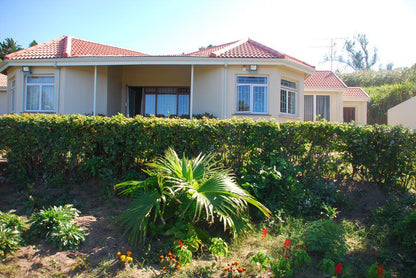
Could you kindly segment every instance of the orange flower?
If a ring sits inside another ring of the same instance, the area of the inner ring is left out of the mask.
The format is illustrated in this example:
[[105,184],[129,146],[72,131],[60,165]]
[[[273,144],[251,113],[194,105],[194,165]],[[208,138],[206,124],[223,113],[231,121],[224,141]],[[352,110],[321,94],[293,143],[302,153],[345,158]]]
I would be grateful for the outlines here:
[[180,269],[180,265],[176,265],[176,268],[179,269]]
[[179,241],[179,245],[181,249],[184,245],[184,243],[180,240]]
[[262,231],[262,238],[266,238],[268,233],[268,230],[264,228]]
[[125,260],[126,256],[125,255],[121,255],[120,258],[121,260]]
[[163,270],[166,270],[166,267],[162,267]]
[[132,252],[130,251],[128,251],[126,252],[127,256],[133,255],[132,254]]
[[121,254],[121,252],[117,252],[117,256],[120,256]]
[[163,254],[162,256],[161,254],[160,259],[163,260],[164,258]]

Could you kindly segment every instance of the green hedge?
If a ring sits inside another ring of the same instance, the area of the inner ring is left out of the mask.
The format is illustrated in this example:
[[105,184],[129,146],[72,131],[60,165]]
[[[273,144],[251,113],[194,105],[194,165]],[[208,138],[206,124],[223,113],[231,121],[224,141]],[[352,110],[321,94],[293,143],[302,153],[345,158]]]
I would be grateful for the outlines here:
[[238,176],[247,164],[254,160],[270,164],[270,152],[299,166],[302,171],[301,175],[307,177],[326,177],[355,176],[367,181],[371,181],[392,185],[406,186],[413,182],[416,175],[416,135],[409,130],[397,127],[377,126],[359,126],[351,124],[345,124],[294,122],[279,124],[273,121],[231,120],[204,119],[198,120],[146,118],[142,117],[128,118],[120,115],[109,118],[75,115],[57,115],[25,114],[0,116],[0,149],[7,153],[9,177],[19,182],[43,181],[50,184],[59,183],[66,179],[85,180],[91,177],[124,177],[138,173],[145,163],[151,161],[171,146],[179,153],[195,156],[201,152],[214,152],[223,165],[231,168]]

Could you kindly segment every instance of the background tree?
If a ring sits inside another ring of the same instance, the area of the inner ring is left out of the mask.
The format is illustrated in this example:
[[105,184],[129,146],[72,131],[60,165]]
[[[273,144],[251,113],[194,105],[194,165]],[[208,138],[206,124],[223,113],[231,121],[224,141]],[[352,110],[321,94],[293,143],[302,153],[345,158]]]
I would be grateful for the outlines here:
[[0,59],[2,60],[7,54],[12,53],[19,50],[23,49],[22,46],[17,44],[17,41],[15,41],[11,38],[7,38],[2,42],[0,42]]
[[39,44],[35,41],[37,40],[33,40],[29,45],[29,47],[35,46]]
[[372,50],[373,54],[371,56],[369,49],[369,43],[367,38],[365,34],[357,34],[352,40],[348,39],[345,41],[344,48],[347,54],[347,58],[340,57],[339,61],[345,63],[351,67],[355,70],[370,70],[372,66],[374,66],[378,59],[376,47]]

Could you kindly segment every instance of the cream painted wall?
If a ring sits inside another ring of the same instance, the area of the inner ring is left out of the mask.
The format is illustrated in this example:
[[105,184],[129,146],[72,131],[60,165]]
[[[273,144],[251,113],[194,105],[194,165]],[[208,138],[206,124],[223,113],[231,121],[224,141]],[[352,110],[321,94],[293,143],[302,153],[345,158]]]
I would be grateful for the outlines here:
[[407,128],[416,129],[416,97],[414,97],[393,107],[388,110],[388,125],[402,125],[402,126]]
[[7,90],[0,90],[0,115],[3,115],[8,113],[8,99]]
[[357,100],[353,101],[353,100],[344,99],[343,103],[343,107],[355,107],[355,111],[356,115],[355,114],[356,120],[355,122],[361,124],[367,124],[367,101]]
[[[61,85],[63,88],[63,93],[61,97],[62,109],[62,113],[67,114],[93,114],[94,84],[94,67],[66,67],[60,72],[64,77]],[[107,73],[108,69],[107,66],[97,67],[97,99],[96,114],[107,114]]]
[[[252,74],[248,71],[244,71],[242,66],[227,66],[227,105],[226,118],[236,117],[239,118],[267,119],[273,118],[278,120],[279,122],[283,122],[297,120],[303,120],[304,113],[303,112],[303,92],[304,74],[290,70],[284,67],[274,66],[268,66],[258,65],[256,73]],[[236,113],[236,105],[237,93],[236,82],[237,76],[243,76],[241,75],[254,76],[264,76],[268,77],[268,95],[267,99],[268,109],[268,113],[263,115],[255,114],[244,114]],[[294,116],[282,114],[280,111],[280,98],[281,80],[282,78],[296,83],[298,88],[297,93],[297,100],[296,111],[298,113]]]
[[224,87],[224,66],[194,66],[194,81],[193,114],[201,114],[207,112],[211,113],[218,118],[222,118],[223,114],[224,99],[223,95]]
[[107,115],[112,116],[117,114],[121,112],[122,86],[122,66],[108,66],[108,84],[107,107]]
[[[329,95],[330,97],[330,122],[342,122],[343,120],[342,96],[342,91],[325,91],[317,89],[315,90],[308,89],[310,90],[305,90],[304,94],[307,95]],[[314,99],[314,103],[316,103],[316,96]]]

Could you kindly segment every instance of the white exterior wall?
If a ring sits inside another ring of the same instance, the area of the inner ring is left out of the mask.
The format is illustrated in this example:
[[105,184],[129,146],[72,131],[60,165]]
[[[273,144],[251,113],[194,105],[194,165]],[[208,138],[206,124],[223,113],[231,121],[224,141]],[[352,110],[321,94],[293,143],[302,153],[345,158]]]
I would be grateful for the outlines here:
[[401,125],[404,127],[414,129],[416,130],[416,97],[414,97],[393,107],[388,110],[388,125]]

